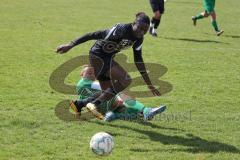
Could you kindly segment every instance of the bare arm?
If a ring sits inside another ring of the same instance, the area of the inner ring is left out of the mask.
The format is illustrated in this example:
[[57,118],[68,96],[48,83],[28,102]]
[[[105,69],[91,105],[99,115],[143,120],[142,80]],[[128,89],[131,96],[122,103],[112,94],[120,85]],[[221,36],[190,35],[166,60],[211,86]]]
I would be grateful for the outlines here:
[[144,62],[142,56],[141,49],[140,51],[134,50],[134,61],[136,66],[138,70],[141,74],[144,80],[148,87],[155,96],[160,96],[160,94],[158,90],[153,86],[151,81],[146,70]]

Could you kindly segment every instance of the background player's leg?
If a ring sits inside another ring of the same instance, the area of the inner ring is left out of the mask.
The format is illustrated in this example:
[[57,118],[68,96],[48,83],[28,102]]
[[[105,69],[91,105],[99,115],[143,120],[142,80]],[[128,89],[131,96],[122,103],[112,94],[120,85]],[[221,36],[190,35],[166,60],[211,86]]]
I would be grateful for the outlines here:
[[151,24],[150,25],[156,29],[157,29],[160,23],[161,15],[160,11],[158,10],[154,12],[154,15],[151,20]]
[[156,31],[160,23],[161,17],[164,12],[164,1],[162,0],[150,0],[151,7],[153,12],[153,16],[151,20],[149,31],[149,32],[152,36],[157,37],[157,33]]
[[213,12],[209,15],[211,15],[211,19],[212,25],[214,29],[216,32],[219,31],[216,20],[216,14],[217,13]]
[[154,36],[158,36],[157,35],[156,31],[160,23],[161,19],[161,14],[159,10],[157,11],[156,12],[155,10],[154,15],[151,20],[150,27],[150,31],[149,29],[150,33],[151,34]]
[[205,11],[201,13],[200,13],[195,16],[192,16],[193,24],[195,27],[196,25],[197,20],[202,19],[209,16],[209,14]]
[[216,19],[216,14],[214,10],[210,15],[211,15],[211,23],[218,37],[219,36],[224,32],[224,31],[218,28],[217,22]]

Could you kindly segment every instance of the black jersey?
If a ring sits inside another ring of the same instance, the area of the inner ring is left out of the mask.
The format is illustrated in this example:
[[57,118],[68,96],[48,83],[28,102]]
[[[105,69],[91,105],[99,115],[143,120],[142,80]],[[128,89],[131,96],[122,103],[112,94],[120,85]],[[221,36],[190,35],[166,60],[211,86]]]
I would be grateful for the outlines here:
[[89,33],[79,38],[72,42],[76,45],[85,42],[89,40],[93,40],[93,39],[97,40],[93,46],[91,48],[90,52],[100,57],[111,56],[119,52],[124,49],[126,49],[132,46],[134,53],[135,57],[137,54],[141,55],[142,44],[143,42],[143,38],[137,38],[133,33],[132,26],[131,22],[130,24],[117,24],[111,28],[109,29],[97,31],[98,32]]

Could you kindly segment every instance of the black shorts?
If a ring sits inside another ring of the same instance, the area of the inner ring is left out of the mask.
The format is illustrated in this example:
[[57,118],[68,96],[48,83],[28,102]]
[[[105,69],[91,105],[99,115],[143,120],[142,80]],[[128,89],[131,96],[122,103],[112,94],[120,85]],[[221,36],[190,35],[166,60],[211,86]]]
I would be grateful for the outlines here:
[[94,69],[96,79],[98,79],[100,81],[109,81],[110,79],[110,78],[107,74],[111,67],[116,63],[113,58],[115,57],[113,55],[105,56],[102,57],[98,56],[92,52],[90,52],[89,59],[91,65]]
[[164,12],[164,0],[150,0],[151,7],[153,12],[159,11],[162,15]]

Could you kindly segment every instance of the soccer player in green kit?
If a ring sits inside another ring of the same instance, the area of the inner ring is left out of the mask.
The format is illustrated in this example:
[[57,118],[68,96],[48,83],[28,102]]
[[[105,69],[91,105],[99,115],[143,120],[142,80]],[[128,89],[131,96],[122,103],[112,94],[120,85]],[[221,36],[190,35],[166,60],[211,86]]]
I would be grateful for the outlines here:
[[[117,119],[133,119],[140,115],[141,116],[143,116],[144,120],[150,120],[156,115],[163,112],[166,108],[164,105],[159,107],[150,108],[145,106],[140,102],[134,99],[123,93],[120,93],[116,95],[116,96],[109,100],[102,103],[100,108],[102,113],[107,113],[104,115],[106,116],[99,118],[104,120],[105,121],[111,121]],[[89,98],[94,98],[90,96],[92,96],[97,92],[101,92],[101,88],[99,82],[95,81],[96,80],[93,67],[92,67],[88,65],[84,65],[84,67],[80,75],[81,75],[82,78],[78,81],[76,89],[77,89],[77,94],[79,95],[79,99],[74,101],[71,101],[70,106],[76,114],[81,114],[82,107],[83,109],[89,100]]]
[[200,13],[197,15],[192,17],[193,23],[195,27],[196,25],[197,20],[208,17],[210,15],[211,15],[212,21],[212,23],[211,21],[213,27],[215,31],[217,36],[220,36],[224,31],[218,28],[218,26],[216,20],[216,13],[214,9],[215,5],[215,0],[203,0],[203,3],[205,11],[201,13]]

